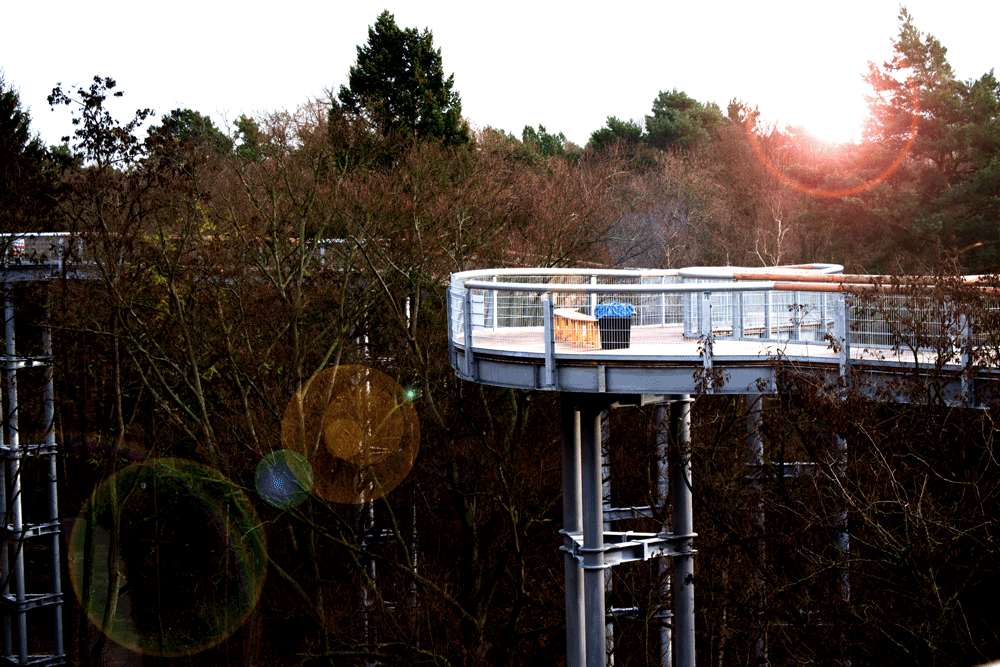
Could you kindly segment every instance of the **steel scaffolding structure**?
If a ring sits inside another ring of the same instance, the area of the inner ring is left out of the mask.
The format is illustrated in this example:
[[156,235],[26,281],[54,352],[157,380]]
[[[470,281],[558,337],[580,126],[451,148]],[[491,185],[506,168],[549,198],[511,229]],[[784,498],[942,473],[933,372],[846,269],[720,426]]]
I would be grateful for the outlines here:
[[[52,363],[52,342],[47,309],[43,312],[41,356],[33,357],[19,355],[16,348],[16,331],[13,283],[4,282],[5,353],[3,358],[4,376],[4,431],[0,454],[3,459],[3,494],[0,498],[0,513],[4,518],[4,540],[0,550],[0,573],[2,577],[3,637],[3,662],[12,665],[58,665],[66,662],[63,641],[60,550],[61,528],[58,511],[57,470],[58,447],[54,425],[54,387]],[[19,429],[18,374],[28,369],[42,369],[44,373],[43,404],[44,434],[40,441],[23,441]],[[45,497],[43,509],[29,522],[25,505],[25,470],[32,464],[37,464]],[[37,609],[50,612],[52,639],[41,652],[29,650],[28,635],[29,620]],[[38,544],[49,551],[49,573],[34,584],[43,589],[31,591],[26,570],[26,551]]]
[[[67,234],[0,235],[0,279],[2,283],[5,343],[2,360],[4,425],[0,452],[3,492],[0,496],[0,510],[4,523],[4,538],[0,550],[0,607],[3,617],[3,665],[65,665],[61,571],[62,529],[58,505],[58,443],[56,439],[52,339],[47,298],[48,282],[57,277],[81,277],[68,270],[66,259],[71,237]],[[27,440],[22,434],[22,405],[19,395],[19,376],[35,390],[42,383],[41,422],[29,431],[41,436]],[[17,316],[16,298],[21,287],[34,284],[43,285],[46,293],[37,323]],[[19,350],[19,341],[36,325],[40,330],[40,342],[35,350]],[[28,572],[29,561],[33,566],[41,559],[48,562],[38,571]],[[43,497],[41,504],[25,500],[37,493]],[[29,646],[29,626],[37,629]]]

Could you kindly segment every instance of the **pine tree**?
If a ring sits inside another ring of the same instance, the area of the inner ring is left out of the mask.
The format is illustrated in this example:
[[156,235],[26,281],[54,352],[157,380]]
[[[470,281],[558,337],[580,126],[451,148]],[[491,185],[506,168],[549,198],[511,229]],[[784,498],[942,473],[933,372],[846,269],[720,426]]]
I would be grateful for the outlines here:
[[665,150],[685,150],[708,141],[714,134],[723,117],[720,108],[713,103],[703,104],[675,88],[670,92],[661,91],[653,103],[652,114],[645,117],[648,144]]
[[39,231],[41,220],[51,207],[52,184],[47,167],[47,152],[40,141],[30,135],[30,116],[21,106],[18,91],[7,85],[0,75],[0,232]]
[[458,145],[469,142],[469,130],[461,115],[460,95],[454,89],[454,74],[445,78],[440,50],[433,48],[432,33],[426,28],[422,33],[415,28],[400,29],[397,25],[392,14],[385,10],[370,29],[367,45],[357,47],[357,65],[350,69],[349,86],[342,86],[339,93],[339,109],[364,117],[383,133],[401,132],[425,139],[441,139],[445,144]]
[[1000,265],[1000,241],[995,222],[1000,203],[996,194],[1000,178],[1000,86],[992,70],[975,81],[958,81],[946,56],[948,51],[936,38],[917,29],[910,14],[903,8],[899,16],[901,24],[893,58],[880,67],[870,64],[867,79],[873,90],[869,98],[871,116],[866,135],[882,154],[880,163],[886,163],[905,152],[907,158],[893,178],[910,186],[897,186],[891,209],[904,211],[913,231],[921,235],[921,244],[931,238],[960,254],[967,272],[994,272]]

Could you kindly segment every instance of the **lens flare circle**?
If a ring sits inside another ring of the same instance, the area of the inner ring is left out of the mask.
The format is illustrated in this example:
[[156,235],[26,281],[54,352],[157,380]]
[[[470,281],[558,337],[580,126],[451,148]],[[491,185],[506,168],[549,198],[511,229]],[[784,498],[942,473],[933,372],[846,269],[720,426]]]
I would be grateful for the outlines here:
[[919,128],[920,112],[919,92],[912,78],[907,81],[911,102],[910,123],[906,140],[891,164],[875,177],[853,187],[835,190],[807,187],[794,179],[777,166],[773,162],[766,154],[754,129],[752,116],[748,114],[743,126],[752,149],[767,171],[783,184],[807,195],[822,198],[835,198],[851,196],[870,190],[888,178],[900,167],[912,148]]
[[290,509],[299,505],[310,496],[314,483],[314,477],[311,465],[301,453],[288,450],[279,450],[270,453],[264,457],[258,465],[255,475],[255,486],[261,498],[270,505],[278,509]]
[[112,641],[141,654],[170,658],[198,653],[224,641],[244,623],[258,602],[266,571],[266,548],[257,517],[243,491],[216,471],[184,459],[152,459],[127,466],[99,484],[78,515],[70,535],[68,560],[71,585],[90,621]]
[[305,383],[289,402],[282,420],[281,442],[285,449],[301,454],[311,465],[315,478],[313,493],[331,502],[357,504],[374,500],[395,488],[411,470],[419,447],[419,421],[411,400],[400,385],[383,373],[363,366],[346,365],[324,370]]

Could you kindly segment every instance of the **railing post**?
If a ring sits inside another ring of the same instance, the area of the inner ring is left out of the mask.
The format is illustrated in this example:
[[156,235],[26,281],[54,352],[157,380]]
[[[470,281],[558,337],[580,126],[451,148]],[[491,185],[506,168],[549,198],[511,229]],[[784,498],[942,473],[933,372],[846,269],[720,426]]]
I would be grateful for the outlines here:
[[800,292],[796,291],[793,294],[793,336],[796,341],[801,340],[801,323],[804,315],[804,311],[800,302],[801,301]]
[[825,292],[820,292],[820,323],[818,333],[819,331],[819,339],[823,340],[827,332],[827,296]]
[[[597,293],[593,291],[590,295],[590,315],[594,314],[597,304]],[[591,285],[598,285],[598,279],[596,275],[594,276],[590,276],[589,281]]]
[[472,351],[473,339],[471,313],[472,304],[471,301],[471,291],[467,288],[465,288],[463,303],[463,311],[462,315],[463,321],[463,328],[465,343],[465,352],[464,356],[465,366],[465,375],[467,379],[473,379],[473,355]]
[[973,405],[975,401],[974,390],[974,381],[973,370],[971,366],[972,358],[971,352],[973,347],[972,328],[968,314],[963,312],[959,315],[960,331],[960,363],[962,367],[961,386],[963,403],[967,406]]
[[845,294],[838,304],[835,326],[835,337],[839,347],[840,372],[841,376],[845,376],[849,374],[851,360],[850,347],[850,305]]
[[554,334],[553,307],[550,293],[545,293],[542,298],[543,309],[544,327],[545,360],[543,380],[542,385],[546,387],[555,387]]
[[456,355],[454,339],[453,312],[453,308],[452,304],[453,294],[452,287],[449,285],[446,290],[446,311],[447,327],[448,345],[449,361],[452,367],[456,368]]
[[743,337],[743,312],[744,302],[743,304],[744,294],[741,290],[733,293],[732,298],[732,338],[735,340],[741,340]]
[[706,291],[702,293],[700,313],[700,326],[702,337],[710,338],[712,334],[712,317],[711,292]]
[[682,305],[682,314],[684,333],[685,337],[696,338],[699,336],[699,302],[697,293],[693,292],[688,293],[684,292],[680,297]]
[[702,337],[702,347],[703,365],[705,377],[705,393],[714,393],[713,366],[713,338],[711,292],[705,291],[702,295],[701,319],[703,332]]
[[666,276],[661,276],[660,279],[661,288],[660,297],[660,310],[661,314],[660,323],[661,327],[666,327],[666,303],[665,292]]
[[764,339],[769,341],[772,337],[771,335],[772,317],[773,295],[773,290],[768,290],[764,292]]
[[[495,331],[498,327],[498,295],[499,291],[494,288],[492,295],[492,312],[493,316],[492,323],[492,329]],[[497,277],[495,274],[492,279],[493,283],[497,282]]]

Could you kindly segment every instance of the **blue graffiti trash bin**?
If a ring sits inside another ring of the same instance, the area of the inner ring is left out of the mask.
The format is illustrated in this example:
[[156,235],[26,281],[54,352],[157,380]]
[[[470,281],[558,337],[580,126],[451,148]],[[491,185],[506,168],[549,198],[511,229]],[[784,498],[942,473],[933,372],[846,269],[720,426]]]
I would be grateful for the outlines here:
[[628,303],[613,302],[596,305],[593,316],[597,318],[601,345],[601,349],[622,349],[629,348],[632,320],[632,316],[636,313],[633,305]]

